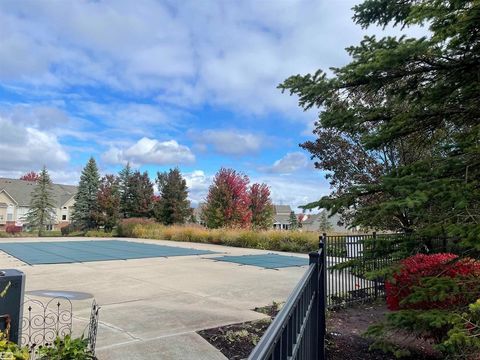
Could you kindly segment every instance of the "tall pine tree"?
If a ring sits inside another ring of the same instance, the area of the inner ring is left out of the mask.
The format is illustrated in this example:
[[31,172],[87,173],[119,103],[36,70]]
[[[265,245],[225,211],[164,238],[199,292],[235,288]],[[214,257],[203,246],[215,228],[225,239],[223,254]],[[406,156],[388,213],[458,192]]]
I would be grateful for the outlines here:
[[127,163],[125,167],[120,171],[118,176],[119,180],[120,204],[120,211],[123,218],[128,218],[132,216],[133,210],[133,194],[132,183],[131,185],[132,180],[133,172],[131,168],[130,163]]
[[130,178],[130,183],[129,183],[131,195],[131,204],[130,217],[150,217],[152,216],[154,200],[154,194],[153,183],[151,182],[147,172],[140,173],[139,171],[135,171]]
[[169,172],[157,173],[157,177],[156,181],[160,194],[160,199],[156,202],[154,211],[156,219],[160,222],[166,225],[177,224],[182,224],[186,222],[192,214],[190,207],[190,202],[188,199],[188,190],[185,179],[182,176],[179,169],[175,168],[176,169],[170,169]]
[[[352,61],[343,67],[331,69],[332,76],[320,70],[313,74],[291,76],[282,84],[281,88],[299,96],[299,105],[305,109],[316,107],[322,109],[316,124],[319,145],[326,147],[328,138],[320,136],[326,132],[345,139],[347,152],[355,145],[356,153],[367,152],[363,160],[350,165],[360,168],[370,167],[372,175],[353,177],[329,197],[310,205],[310,207],[326,207],[334,213],[353,210],[353,224],[390,230],[419,231],[431,234],[449,234],[461,237],[465,243],[480,247],[480,109],[479,105],[480,83],[480,39],[479,2],[472,0],[448,1],[426,0],[368,0],[355,7],[354,20],[363,27],[392,25],[397,26],[426,25],[429,29],[427,36],[421,38],[368,36],[358,45],[347,49]],[[305,146],[318,161],[319,168],[331,175],[332,167],[336,160],[333,152],[328,164],[322,158],[322,152]],[[380,162],[383,168],[377,170],[372,162]],[[334,177],[343,169],[334,168]]]
[[98,225],[97,218],[99,209],[97,197],[100,183],[100,178],[98,168],[95,159],[91,157],[82,171],[77,193],[74,198],[75,200],[72,217],[75,225],[83,229],[95,229]]
[[37,178],[37,183],[32,192],[31,197],[30,208],[26,216],[26,223],[31,227],[38,230],[38,236],[41,236],[47,225],[52,224],[55,218],[55,205],[53,195],[53,189],[51,180],[45,165]]

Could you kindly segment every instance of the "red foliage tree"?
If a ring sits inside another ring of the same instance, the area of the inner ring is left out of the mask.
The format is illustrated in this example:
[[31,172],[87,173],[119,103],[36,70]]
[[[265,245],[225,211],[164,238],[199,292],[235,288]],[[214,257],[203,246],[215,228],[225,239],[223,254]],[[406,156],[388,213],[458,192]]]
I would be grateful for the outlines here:
[[27,181],[36,182],[39,180],[40,176],[39,174],[33,171],[31,171],[21,176],[20,179],[21,180]]
[[105,231],[110,231],[116,224],[120,216],[120,200],[119,181],[117,177],[113,175],[105,175],[100,181],[99,189],[97,195],[98,208],[97,221],[100,224],[104,226]]
[[273,207],[270,196],[270,191],[267,185],[263,183],[261,184],[255,183],[250,186],[249,192],[250,202],[250,209],[252,214],[251,219],[252,226],[255,228],[266,229],[272,226],[273,211]]
[[[401,261],[400,271],[394,274],[393,279],[385,283],[388,308],[393,311],[404,309],[425,309],[444,308],[464,302],[468,303],[469,300],[462,298],[462,294],[450,294],[443,299],[415,302],[402,302],[417,289],[422,286],[422,280],[432,277],[451,278],[457,278],[459,279],[472,276],[480,277],[480,262],[469,258],[458,259],[458,256],[450,253],[442,253],[430,255],[420,254],[412,256]],[[438,290],[435,295],[438,295]]]
[[251,222],[252,214],[250,207],[250,198],[248,190],[249,179],[247,175],[238,172],[232,169],[221,168],[215,176],[213,183],[210,187],[203,213],[203,217],[208,227],[214,228],[223,227],[233,227],[237,226],[241,227],[250,226]]

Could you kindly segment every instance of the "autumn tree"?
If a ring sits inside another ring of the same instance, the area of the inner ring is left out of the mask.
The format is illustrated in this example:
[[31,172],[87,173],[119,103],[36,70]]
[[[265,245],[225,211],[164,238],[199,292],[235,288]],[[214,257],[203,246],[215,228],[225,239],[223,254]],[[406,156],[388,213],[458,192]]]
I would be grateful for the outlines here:
[[212,228],[241,226],[240,227],[250,226],[252,214],[250,207],[250,199],[248,189],[249,179],[247,175],[238,172],[232,169],[221,168],[214,177],[213,184],[210,186],[206,201],[203,207],[202,217],[208,227]]
[[52,224],[55,218],[55,209],[56,207],[53,196],[53,189],[51,179],[45,166],[38,175],[37,183],[32,191],[30,205],[28,213],[26,215],[26,223],[31,227],[38,230],[38,236],[41,236],[47,225]]
[[75,200],[72,217],[74,224],[83,229],[92,229],[98,227],[97,219],[99,208],[97,197],[100,183],[100,178],[98,168],[95,159],[91,157],[82,171],[77,192],[74,198]]
[[27,181],[36,182],[40,179],[40,174],[34,171],[29,171],[31,172],[26,173],[19,178],[21,180]]
[[427,36],[420,38],[367,36],[359,45],[348,48],[351,62],[328,73],[320,70],[313,74],[291,76],[279,87],[299,96],[299,104],[303,109],[322,108],[316,126],[317,140],[303,144],[317,162],[317,167],[327,173],[334,185],[334,191],[330,196],[310,205],[310,207],[326,207],[334,213],[353,210],[353,225],[409,232],[420,231],[430,234],[449,234],[462,237],[465,243],[478,244],[480,239],[480,109],[478,105],[480,62],[480,34],[478,16],[480,5],[474,0],[450,1],[423,0],[413,1],[368,0],[354,7],[354,21],[363,27],[395,25],[399,26],[424,25],[430,29]]
[[120,192],[119,179],[114,175],[106,175],[100,179],[99,189],[97,194],[98,208],[97,220],[98,224],[104,226],[105,232],[111,231],[117,223],[120,216]]
[[270,196],[270,190],[266,184],[255,183],[250,186],[249,191],[249,197],[251,216],[251,224],[254,229],[268,229],[272,227],[273,221],[274,211]]
[[182,176],[178,168],[168,170],[168,172],[158,173],[156,181],[160,194],[159,200],[155,203],[154,213],[157,220],[165,225],[178,224],[184,224],[192,214],[190,207],[190,202],[188,199],[188,190],[185,179]]

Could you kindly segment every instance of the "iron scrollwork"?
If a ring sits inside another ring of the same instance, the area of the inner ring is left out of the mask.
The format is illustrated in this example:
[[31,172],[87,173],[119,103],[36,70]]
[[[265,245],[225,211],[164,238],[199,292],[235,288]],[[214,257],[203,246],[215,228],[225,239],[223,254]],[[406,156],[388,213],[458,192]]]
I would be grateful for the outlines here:
[[35,353],[36,349],[42,346],[48,346],[58,337],[63,337],[72,333],[72,303],[68,298],[60,297],[56,297],[44,303],[38,300],[29,300],[24,303],[27,313],[22,320],[22,345],[29,347],[31,353]]

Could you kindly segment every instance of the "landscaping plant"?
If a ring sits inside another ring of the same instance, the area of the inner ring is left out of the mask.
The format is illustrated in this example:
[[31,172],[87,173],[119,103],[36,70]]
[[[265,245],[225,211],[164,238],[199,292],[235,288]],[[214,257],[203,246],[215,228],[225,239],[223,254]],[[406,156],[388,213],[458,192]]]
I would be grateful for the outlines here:
[[63,338],[56,338],[51,346],[39,348],[39,360],[92,360],[97,358],[93,354],[88,347],[88,339],[85,339],[83,336],[79,338],[73,338],[69,335],[67,335]]
[[387,305],[392,312],[388,314],[385,321],[369,328],[367,335],[375,339],[373,347],[393,352],[400,356],[409,353],[388,341],[394,333],[400,331],[431,341],[436,349],[442,352],[445,357],[460,358],[468,359],[472,356],[478,356],[480,350],[480,261],[469,258],[462,258],[450,253],[443,253],[430,255],[418,254],[401,261],[386,283]]
[[30,356],[29,355],[28,349],[24,347],[20,347],[16,344],[12,342],[8,341],[4,333],[0,331],[0,359],[5,360],[29,360]]

